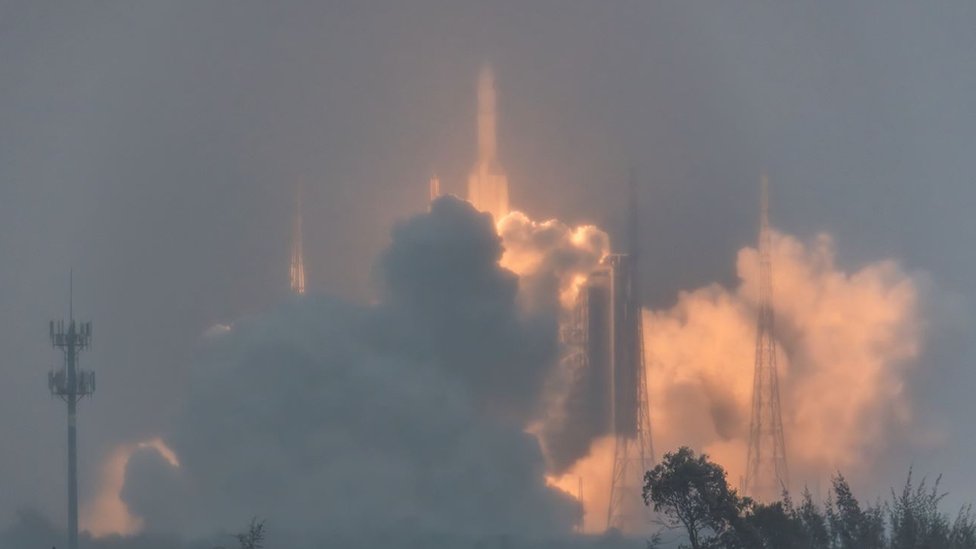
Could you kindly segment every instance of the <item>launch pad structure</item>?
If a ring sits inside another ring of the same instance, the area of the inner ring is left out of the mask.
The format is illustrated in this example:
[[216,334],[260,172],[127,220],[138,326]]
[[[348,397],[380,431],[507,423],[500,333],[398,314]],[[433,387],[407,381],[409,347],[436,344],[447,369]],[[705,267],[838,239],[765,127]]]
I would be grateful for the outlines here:
[[[629,532],[644,531],[650,516],[641,496],[644,475],[655,463],[648,400],[639,270],[639,215],[636,177],[631,173],[629,184],[629,203],[627,229],[628,252],[607,255],[581,286],[570,318],[560,329],[566,350],[563,360],[588,380],[588,399],[595,407],[596,420],[594,436],[611,436],[614,440],[614,451],[606,528]],[[468,178],[468,200],[479,211],[490,212],[496,223],[509,212],[508,178],[498,160],[496,96],[494,73],[488,65],[480,71],[477,88],[478,107],[477,124],[478,158]],[[440,194],[440,181],[435,177],[430,180],[429,189],[431,201]]]
[[604,426],[602,433],[614,438],[614,451],[606,528],[629,532],[639,531],[646,527],[649,515],[641,500],[644,473],[652,467],[655,461],[649,410],[639,279],[638,221],[636,180],[631,176],[628,224],[629,253],[609,254],[603,259],[599,268],[590,274],[581,286],[569,329],[571,351],[567,356],[578,363],[573,367],[589,372],[591,400],[598,403],[598,413]]
[[52,346],[63,351],[64,360],[60,368],[54,368],[49,372],[48,384],[51,394],[60,398],[67,403],[68,481],[68,549],[78,549],[78,489],[77,466],[77,430],[76,426],[77,404],[83,397],[93,395],[95,387],[95,372],[80,369],[78,365],[80,352],[90,348],[92,336],[91,322],[77,323],[73,316],[73,281],[69,281],[69,317],[67,323],[63,320],[50,322],[49,330]]

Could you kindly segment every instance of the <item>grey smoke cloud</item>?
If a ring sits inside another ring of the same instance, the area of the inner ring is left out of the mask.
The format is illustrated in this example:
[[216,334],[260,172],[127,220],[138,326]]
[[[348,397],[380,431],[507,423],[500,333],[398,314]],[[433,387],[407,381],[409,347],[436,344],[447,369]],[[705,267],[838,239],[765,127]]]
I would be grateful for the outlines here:
[[[593,225],[572,227],[556,219],[536,221],[518,210],[499,220],[498,229],[505,247],[502,264],[519,273],[519,302],[523,310],[537,313],[567,327],[573,312],[579,286],[611,250],[608,233]],[[588,452],[591,439],[605,431],[607,419],[598,412],[603,396],[590,380],[593,372],[579,368],[577,363],[562,359],[572,350],[562,342],[559,350],[560,360],[550,368],[541,397],[539,415],[533,427],[544,447],[550,471],[558,474]]]
[[535,401],[539,383],[551,358],[553,333],[523,321],[516,306],[517,278],[498,264],[502,247],[489,217],[455,197],[441,197],[428,212],[402,222],[393,231],[392,242],[377,264],[377,275],[384,283],[384,299],[369,307],[320,296],[297,299],[235,323],[229,332],[211,337],[193,368],[192,388],[182,414],[163,436],[182,462],[177,470],[152,451],[138,451],[129,462],[123,496],[133,513],[143,518],[148,532],[182,532],[203,535],[220,528],[232,529],[252,515],[265,517],[281,531],[356,538],[367,532],[417,532],[481,537],[505,534],[538,536],[567,534],[579,508],[565,495],[544,485],[545,466],[538,443],[508,411]]
[[556,358],[557,330],[555,310],[524,312],[518,307],[519,281],[515,273],[499,265],[504,250],[490,215],[477,211],[468,203],[452,196],[443,196],[432,203],[430,215],[414,217],[395,226],[392,233],[392,244],[380,257],[378,267],[385,305],[374,318],[379,346],[425,358],[462,381],[482,406],[521,425],[536,412],[540,386]]

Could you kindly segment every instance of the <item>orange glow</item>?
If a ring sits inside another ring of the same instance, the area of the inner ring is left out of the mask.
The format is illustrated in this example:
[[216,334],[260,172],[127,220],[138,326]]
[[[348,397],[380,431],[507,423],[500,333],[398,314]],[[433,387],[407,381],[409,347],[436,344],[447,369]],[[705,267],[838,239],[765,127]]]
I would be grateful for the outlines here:
[[97,538],[115,534],[124,536],[138,534],[144,526],[142,518],[132,514],[121,497],[125,481],[126,468],[134,452],[141,449],[154,449],[171,467],[179,467],[180,463],[176,454],[165,443],[161,438],[157,437],[133,444],[123,444],[116,447],[109,455],[102,468],[97,492],[95,497],[81,508],[80,526]]
[[478,159],[469,177],[468,188],[468,200],[479,210],[491,213],[497,222],[509,212],[508,179],[497,159],[496,106],[496,95],[493,70],[487,66],[481,70],[478,81],[478,111],[477,116],[478,138]]
[[[911,421],[911,409],[904,388],[906,373],[920,353],[924,331],[916,282],[892,261],[873,262],[850,274],[835,266],[833,240],[823,235],[807,245],[787,235],[772,234],[780,374],[786,442],[794,492],[809,486],[814,490],[839,469],[851,478],[868,478],[894,429],[903,429]],[[739,488],[745,468],[753,372],[758,272],[755,249],[743,248],[738,257],[739,286],[732,291],[716,284],[680,294],[672,309],[643,312],[649,400],[654,443],[660,455],[684,445],[707,454],[726,469],[731,487]],[[612,438],[594,440],[589,453],[559,477],[547,477],[548,484],[576,498],[580,476],[583,480],[584,531],[601,532],[605,529],[613,454]],[[539,269],[541,251],[526,244],[527,251],[508,243],[532,242],[507,225],[503,221],[508,266],[516,271]]]
[[[774,284],[781,391],[787,451],[794,492],[807,484],[813,486],[839,469],[852,476],[871,474],[873,462],[883,453],[892,430],[906,427],[912,413],[903,388],[907,370],[920,353],[923,327],[920,317],[917,283],[892,261],[873,262],[853,273],[842,272],[835,264],[833,240],[823,234],[808,245],[781,233],[773,233]],[[714,285],[681,294],[671,310],[645,311],[645,345],[649,370],[648,388],[655,445],[662,452],[684,445],[708,453],[728,470],[730,483],[738,488],[745,465],[755,339],[755,304],[758,297],[758,263],[755,248],[741,249],[737,265],[741,284],[733,291]]]
[[532,220],[522,212],[514,211],[498,221],[498,228],[505,250],[500,265],[524,277],[531,277],[537,274],[556,276],[560,303],[565,310],[571,310],[575,303],[579,288],[610,250],[609,236],[594,225],[571,227],[555,219],[538,222]]
[[606,528],[614,450],[614,439],[610,437],[595,440],[591,447],[589,455],[578,461],[564,474],[558,477],[548,476],[546,480],[548,484],[568,494],[576,500],[580,478],[583,483],[583,533],[602,533]]

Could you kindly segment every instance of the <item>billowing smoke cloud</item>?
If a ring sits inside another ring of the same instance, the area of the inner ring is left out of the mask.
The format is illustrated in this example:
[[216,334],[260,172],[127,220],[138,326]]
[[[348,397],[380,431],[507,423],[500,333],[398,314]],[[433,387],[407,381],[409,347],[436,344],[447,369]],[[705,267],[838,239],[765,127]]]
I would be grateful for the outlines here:
[[[919,282],[892,261],[877,261],[848,274],[836,266],[834,241],[824,234],[806,245],[787,235],[773,235],[774,301],[781,381],[781,396],[790,462],[796,484],[842,470],[854,475],[870,469],[885,450],[890,433],[911,421],[911,409],[905,389],[907,372],[921,352],[925,327],[921,317]],[[758,296],[758,261],[756,249],[746,248],[739,252],[737,270],[742,283],[733,293],[714,286],[681,294],[674,309],[649,313],[646,332],[652,367],[649,383],[657,439],[666,449],[683,443],[702,449],[721,459],[734,479],[744,472],[754,354],[756,303]]]
[[571,309],[575,302],[578,287],[599,264],[601,260],[610,250],[609,236],[594,225],[585,225],[573,228],[555,219],[539,222],[533,221],[521,212],[515,211],[501,219],[497,225],[504,244],[505,252],[501,262],[503,266],[519,274],[521,296],[528,306],[539,309],[552,308]]
[[[601,429],[590,429],[584,375],[559,358],[558,327],[572,309],[578,286],[610,250],[607,234],[592,226],[573,228],[554,220],[538,223],[515,211],[493,226],[491,217],[452,197],[441,197],[427,213],[398,224],[374,272],[381,296],[377,305],[366,307],[322,297],[303,298],[207,335],[184,415],[164,437],[183,463],[177,470],[156,447],[133,447],[124,489],[128,526],[143,525],[151,533],[177,531],[200,534],[237,526],[250,515],[265,516],[284,531],[326,535],[352,543],[411,532],[477,537],[505,534],[549,534],[566,531],[579,510],[566,494],[545,485],[544,479],[572,495],[583,478],[586,529],[600,530],[607,502],[613,445]],[[856,475],[878,460],[891,433],[912,420],[904,385],[907,373],[921,351],[924,331],[917,280],[890,261],[878,261],[847,274],[836,265],[833,240],[823,235],[806,244],[783,234],[773,235],[775,302],[784,420],[795,488],[839,470]],[[684,444],[712,454],[737,479],[744,469],[753,368],[758,272],[756,250],[744,247],[738,257],[739,286],[732,290],[716,285],[681,293],[672,309],[644,312],[653,437],[660,453]]]
[[[588,225],[573,228],[557,220],[535,222],[520,212],[512,212],[497,224],[505,246],[502,264],[520,274],[520,299],[526,309],[534,311],[552,311],[564,327],[569,325],[579,287],[610,251],[609,236],[596,226]],[[550,471],[561,472],[588,453],[592,438],[605,431],[605,418],[594,412],[592,385],[588,381],[592,372],[579,367],[581,363],[570,360],[561,360],[548,376],[542,399],[542,413],[532,428],[543,443]],[[574,349],[563,344],[560,355],[565,357]]]
[[545,465],[537,440],[522,428],[556,348],[556,332],[521,315],[516,301],[518,278],[498,264],[503,249],[489,217],[452,196],[435,200],[430,211],[399,224],[375,271],[383,293],[378,305],[366,307],[322,297],[301,298],[270,312],[236,322],[228,332],[207,338],[207,348],[197,363],[185,411],[163,438],[179,457],[181,466],[175,470],[156,452],[136,452],[130,460],[123,496],[132,513],[143,520],[147,530],[206,534],[218,528],[235,529],[253,515],[266,517],[274,529],[363,542],[385,535],[398,538],[409,532],[479,537],[497,535],[551,535],[569,531],[580,508],[568,497],[545,485]]
[[127,466],[132,457],[138,453],[145,453],[162,460],[171,468],[179,468],[179,459],[161,438],[157,437],[134,444],[124,444],[116,447],[103,464],[95,497],[83,506],[80,527],[94,536],[104,536],[110,534],[130,535],[139,532],[143,527],[143,521],[138,517],[133,515],[124,501],[122,491],[125,484]]
[[481,405],[496,415],[515,421],[520,428],[536,411],[540,387],[556,356],[558,323],[549,311],[526,311],[518,306],[519,278],[515,273],[499,265],[503,255],[503,247],[490,215],[475,211],[468,203],[453,197],[443,197],[432,204],[430,214],[416,217],[398,225],[393,232],[393,245],[380,257],[378,273],[383,290],[384,305],[369,319],[377,347],[393,354],[423,358],[462,382]]
[[[834,240],[823,234],[807,244],[782,233],[773,233],[774,298],[782,407],[793,489],[812,486],[838,470],[855,477],[867,477],[883,457],[890,442],[910,425],[913,413],[905,385],[910,371],[922,350],[926,328],[921,301],[921,282],[892,261],[871,262],[850,273],[836,265]],[[716,284],[680,294],[672,309],[645,312],[644,329],[652,428],[656,448],[661,452],[685,445],[708,453],[728,469],[730,481],[736,484],[745,470],[753,373],[758,291],[758,257],[755,248],[744,248],[738,253],[737,268],[740,284],[732,291]],[[555,482],[570,490],[582,475],[589,486],[585,500],[587,527],[599,527],[599,518],[605,509],[613,447],[606,438],[593,441],[588,454]]]

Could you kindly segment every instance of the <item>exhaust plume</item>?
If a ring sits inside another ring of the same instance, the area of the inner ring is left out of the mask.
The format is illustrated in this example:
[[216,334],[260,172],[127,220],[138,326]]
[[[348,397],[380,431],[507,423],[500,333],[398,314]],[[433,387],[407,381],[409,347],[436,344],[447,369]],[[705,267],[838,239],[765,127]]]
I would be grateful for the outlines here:
[[[504,246],[504,254],[501,261],[502,266],[518,274],[520,298],[528,305],[538,308],[552,307],[569,311],[574,305],[579,288],[588,274],[598,267],[602,259],[611,250],[608,234],[593,225],[571,227],[555,219],[539,222],[532,220],[522,212],[514,211],[498,221],[498,230]],[[558,297],[558,302],[553,302],[554,297]]]
[[[837,266],[833,238],[823,234],[806,244],[789,235],[772,232],[772,257],[776,267],[774,274],[776,329],[786,444],[794,487],[816,486],[837,471],[866,483],[885,457],[888,444],[912,424],[912,406],[906,388],[907,377],[922,351],[926,330],[920,300],[920,281],[889,259],[869,263],[850,273]],[[685,445],[706,453],[728,470],[730,482],[737,486],[745,472],[759,287],[758,252],[753,248],[742,248],[737,259],[738,286],[731,290],[715,284],[679,294],[676,304],[668,310],[644,310],[649,395],[655,442],[664,450]],[[588,454],[550,481],[568,491],[583,475],[587,488],[584,503],[587,529],[600,528],[608,488],[613,446],[602,439],[591,441]]]
[[[806,245],[788,235],[772,233],[772,256],[777,268],[774,273],[776,325],[786,445],[796,487],[823,478],[840,469],[850,475],[867,474],[883,455],[891,433],[911,422],[911,406],[905,390],[906,376],[921,352],[926,326],[921,316],[918,282],[892,260],[871,263],[847,274],[836,266],[834,241],[825,234]],[[721,461],[735,480],[742,474],[747,434],[755,319],[759,288],[758,253],[753,247],[740,250],[737,267],[741,285],[732,292],[715,286],[681,294],[673,309],[648,313],[646,339],[652,366],[649,387],[657,438],[668,448],[686,445],[702,449]]]
[[169,467],[178,468],[180,464],[177,456],[160,437],[156,437],[134,444],[123,444],[116,447],[111,453],[103,465],[99,481],[99,489],[94,499],[82,507],[81,527],[96,538],[114,534],[123,535],[133,535],[143,530],[144,523],[141,518],[132,514],[123,499],[123,490],[125,483],[126,471],[130,461],[137,452],[148,452],[165,461]]
[[500,266],[501,242],[490,216],[449,195],[434,200],[430,211],[398,224],[375,269],[383,298],[374,306],[357,305],[319,296],[289,302],[275,310],[235,322],[232,329],[204,339],[205,350],[198,358],[184,412],[163,436],[180,458],[180,468],[169,467],[158,455],[139,452],[128,459],[123,497],[130,513],[144,521],[146,532],[180,532],[197,535],[235,527],[252,515],[265,517],[279,530],[333,540],[335,545],[377,546],[385,539],[397,539],[403,546],[419,535],[450,535],[473,541],[499,535],[556,535],[570,531],[579,506],[545,483],[545,463],[537,440],[522,429],[538,399],[539,387],[556,350],[555,332],[519,312],[517,275]]

